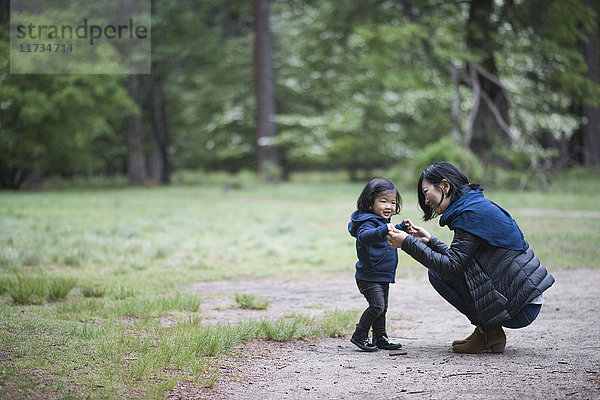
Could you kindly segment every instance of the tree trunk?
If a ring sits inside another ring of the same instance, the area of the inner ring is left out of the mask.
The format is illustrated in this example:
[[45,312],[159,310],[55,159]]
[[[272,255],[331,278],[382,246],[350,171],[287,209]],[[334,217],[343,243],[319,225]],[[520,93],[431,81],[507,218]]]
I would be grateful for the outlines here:
[[[143,125],[140,115],[131,114],[127,119],[127,172],[130,184],[135,185],[140,185],[145,183],[147,178],[145,158],[143,152]],[[130,75],[127,79],[126,86],[130,96],[139,106],[140,79],[140,75]]]
[[273,77],[271,35],[269,22],[270,8],[270,0],[255,0],[253,9],[255,36],[254,56],[255,72],[256,122],[256,135],[257,169],[261,175],[274,180],[279,180],[281,164],[279,148],[272,144],[276,134],[275,115],[274,81]]
[[[164,88],[167,64],[168,60],[163,57],[157,56],[152,64],[152,74],[147,76],[146,81],[150,83],[144,103],[145,113],[149,118],[152,135],[152,141],[154,149],[149,159],[149,172],[152,179],[162,184],[166,184],[170,183],[171,171],[171,166],[169,158],[169,153],[170,137],[168,127],[166,111],[166,104]],[[157,0],[151,0],[151,13],[153,18],[157,16],[157,7],[159,7]],[[151,45],[153,54],[159,54],[161,50],[157,48],[159,41],[154,40]]]
[[[497,76],[497,68],[494,57],[496,46],[494,36],[496,32],[491,18],[494,6],[494,0],[471,0],[467,28],[467,45],[479,58],[479,64],[492,75]],[[480,156],[484,162],[507,166],[505,161],[494,156],[492,149],[499,144],[508,146],[511,142],[504,134],[492,109],[483,101],[472,121],[472,138],[470,142],[471,150]],[[494,82],[481,74],[470,71],[472,76],[479,82],[473,82],[474,88],[477,83],[480,90],[492,100],[506,125],[510,125],[507,100],[502,88]]]
[[169,158],[169,136],[166,111],[165,106],[164,81],[164,75],[162,71],[162,62],[153,65],[153,71],[150,94],[150,115],[153,138],[156,148],[153,165],[153,177],[159,179],[160,183],[165,184],[170,183],[171,168]]
[[[585,105],[583,109],[583,113],[587,121],[583,127],[583,161],[586,166],[595,166],[600,165],[600,105],[589,106]],[[588,68],[585,76],[596,84],[600,84],[600,70],[599,66],[600,58],[599,50],[600,44],[600,30],[599,32],[600,18],[599,16],[600,8],[596,0],[586,0],[585,5],[596,12],[596,20],[595,29],[587,34],[587,38],[584,51],[585,58]]]
[[0,23],[8,23],[10,20],[10,0],[1,0],[0,3]]

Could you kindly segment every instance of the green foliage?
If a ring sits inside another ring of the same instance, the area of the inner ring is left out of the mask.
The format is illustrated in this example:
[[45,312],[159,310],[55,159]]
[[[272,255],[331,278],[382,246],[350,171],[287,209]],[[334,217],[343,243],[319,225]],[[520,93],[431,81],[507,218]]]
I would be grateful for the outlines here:
[[556,173],[554,177],[554,185],[560,193],[576,193],[582,196],[600,193],[600,167],[590,168],[577,167]]
[[[340,3],[294,0],[270,3],[278,135],[274,143],[282,149],[283,162],[271,174],[288,176],[299,170],[348,169],[356,180],[360,174],[399,165],[416,165],[430,156],[419,154],[430,145],[449,137],[454,127],[464,136],[475,101],[466,64],[480,60],[477,50],[466,42],[470,2],[366,0]],[[0,187],[18,187],[26,177],[59,177],[49,181],[53,188],[79,184],[87,179],[97,187],[127,184],[123,177],[127,158],[126,117],[139,112],[143,119],[144,156],[150,157],[155,148],[151,136],[151,88],[164,87],[170,139],[169,154],[177,183],[195,184],[211,177],[194,175],[193,170],[242,172],[255,165],[255,124],[252,4],[246,1],[159,0],[153,3],[152,74],[143,79],[139,111],[123,86],[125,77],[114,75],[9,75],[9,62],[0,65],[0,151]],[[490,149],[491,159],[501,159],[517,171],[528,168],[531,153],[544,161],[554,159],[559,143],[575,143],[584,121],[575,109],[600,103],[600,86],[585,78],[586,64],[580,48],[599,19],[580,0],[495,1],[491,8],[491,31],[475,33],[493,49],[513,133],[525,142],[514,158],[514,147],[504,134],[498,135]],[[461,85],[456,91],[449,72],[458,72]],[[8,60],[8,39],[0,45],[2,59]],[[88,178],[99,174],[116,175],[116,179]],[[461,101],[458,111],[451,109],[458,95]],[[85,262],[85,257],[72,256],[73,262]],[[65,176],[77,178],[72,182],[63,180]],[[458,112],[457,121],[452,121],[454,111]]]
[[160,39],[154,43],[153,58],[165,64],[166,76],[167,112],[170,117],[169,122],[177,134],[172,137],[172,152],[178,156],[172,158],[174,167],[192,169],[204,168],[238,171],[254,163],[254,97],[252,50],[253,37],[250,20],[251,6],[249,2],[236,0],[225,3],[213,0],[201,2],[186,0],[182,2],[161,1],[156,9]]
[[459,144],[449,137],[445,137],[434,143],[432,143],[424,147],[411,162],[414,173],[410,182],[417,182],[422,171],[427,167],[437,161],[448,161],[455,165],[468,176],[472,182],[477,182],[483,179],[483,168],[478,159],[473,153]]
[[238,306],[243,309],[255,309],[262,310],[267,308],[269,304],[269,300],[264,299],[259,296],[255,295],[247,294],[235,293],[235,299]]
[[117,174],[111,175],[88,175],[78,174],[73,176],[63,177],[56,175],[48,177],[44,181],[44,188],[54,190],[75,189],[79,188],[84,189],[89,189],[94,188],[101,189],[105,189],[121,187],[126,187],[128,183],[127,176]]
[[172,183],[180,185],[221,185],[225,188],[230,189],[237,189],[258,184],[260,180],[257,174],[248,170],[241,170],[236,173],[229,173],[221,171],[189,170],[183,170],[183,169],[174,173],[172,177]]
[[[280,48],[281,54],[276,58],[279,86],[281,92],[278,121],[280,129],[278,141],[290,166],[298,168],[311,168],[317,165],[367,169],[390,164],[412,154],[415,145],[425,144],[430,129],[420,129],[419,135],[413,134],[421,118],[426,118],[431,123],[436,116],[444,114],[436,110],[446,105],[438,100],[442,93],[435,88],[423,89],[427,82],[425,65],[419,62],[418,47],[413,45],[428,33],[419,26],[401,23],[396,17],[401,13],[397,5],[384,5],[374,2],[348,4],[343,7],[333,3],[320,2],[292,8],[284,4],[274,5],[275,11],[280,17],[274,21],[273,29],[275,38],[288,45]],[[407,64],[398,69],[398,54]],[[345,14],[346,25],[335,24]],[[370,18],[378,20],[374,26]],[[299,98],[305,102],[293,101]]]
[[[0,97],[3,101],[0,111],[0,146],[3,156],[0,160],[0,188],[18,188],[31,171],[38,171],[44,174],[66,174],[76,171],[87,173],[102,170],[105,165],[103,150],[105,150],[104,143],[114,141],[117,134],[115,127],[119,126],[126,112],[133,110],[132,103],[121,84],[120,77],[107,77],[95,75],[37,75],[33,76],[8,74],[9,63],[3,63],[0,67],[0,76],[2,80],[0,87]],[[3,41],[0,45],[0,53],[8,53],[8,43]]]

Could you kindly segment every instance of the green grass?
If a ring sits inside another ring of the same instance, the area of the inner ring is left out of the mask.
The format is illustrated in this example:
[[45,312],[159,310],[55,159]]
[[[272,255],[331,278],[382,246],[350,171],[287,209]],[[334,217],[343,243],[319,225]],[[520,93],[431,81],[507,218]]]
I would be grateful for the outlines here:
[[[311,307],[325,309],[321,318],[293,315],[276,320],[252,320],[231,324],[206,324],[198,295],[182,290],[183,285],[200,281],[246,277],[295,277],[341,271],[352,277],[356,255],[354,242],[345,229],[363,183],[323,183],[297,183],[266,186],[257,183],[226,191],[220,186],[189,186],[24,192],[0,192],[0,349],[3,371],[0,375],[0,398],[115,398],[132,397],[161,398],[180,381],[190,381],[203,386],[211,386],[220,378],[214,361],[248,340],[297,340],[350,334],[357,317],[356,311],[330,310],[319,304]],[[486,189],[485,195],[511,211],[537,255],[550,270],[564,268],[598,268],[600,233],[600,176],[593,170],[559,177],[552,186],[528,193]],[[393,222],[408,217],[421,224],[412,188],[402,191],[404,210]],[[424,274],[424,269],[400,251],[398,278]],[[435,221],[422,224],[448,243],[453,234]],[[238,307],[261,308],[261,299],[239,293]]]
[[11,298],[16,304],[42,304],[47,299],[48,287],[45,279],[40,276],[27,276],[22,273],[18,273],[13,276],[5,277],[3,284],[5,290]]
[[23,272],[18,272],[11,276],[5,276],[1,284],[3,287],[3,292],[7,292],[8,294],[16,304],[41,304],[46,301],[52,302],[64,299],[76,284],[75,278],[57,277],[51,277],[44,274],[27,274]]
[[262,310],[267,308],[269,304],[269,301],[260,297],[261,296],[253,295],[249,294],[235,293],[235,299],[238,306],[243,309],[253,309]]
[[89,286],[81,287],[81,292],[84,297],[104,297],[106,293],[106,288],[101,286],[95,285],[97,286]]

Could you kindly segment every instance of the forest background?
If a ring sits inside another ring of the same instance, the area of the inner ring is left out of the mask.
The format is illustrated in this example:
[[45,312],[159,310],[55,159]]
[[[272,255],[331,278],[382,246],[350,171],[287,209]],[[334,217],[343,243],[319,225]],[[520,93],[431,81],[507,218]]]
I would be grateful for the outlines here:
[[152,0],[152,74],[141,75],[10,75],[8,55],[9,0],[2,0],[0,11],[2,61],[0,68],[0,188],[50,187],[79,181],[130,184],[202,182],[208,172],[225,171],[237,182],[257,176],[268,181],[292,180],[304,171],[335,172],[338,179],[359,180],[383,172],[400,183],[411,182],[423,166],[440,158],[455,162],[475,180],[485,176],[486,183],[521,187],[549,180],[552,170],[600,164],[599,4],[593,0],[491,0],[445,1],[434,0],[284,1]]

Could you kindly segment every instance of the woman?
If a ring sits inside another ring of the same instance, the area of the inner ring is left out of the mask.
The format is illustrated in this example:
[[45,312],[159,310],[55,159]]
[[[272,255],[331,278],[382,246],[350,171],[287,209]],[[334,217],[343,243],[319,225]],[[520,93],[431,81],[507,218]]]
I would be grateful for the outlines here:
[[503,353],[507,339],[502,327],[515,329],[524,327],[532,323],[540,312],[543,301],[542,293],[554,283],[554,279],[542,265],[525,240],[519,228],[508,212],[484,197],[479,184],[471,184],[460,170],[448,162],[437,162],[425,169],[419,178],[418,189],[418,200],[426,222],[440,215],[440,226],[447,225],[455,234],[450,248],[424,229],[414,225],[407,219],[408,233],[396,230],[388,233],[388,242],[392,247],[400,248],[429,269],[429,280],[438,293],[468,318],[476,328],[470,336],[463,340],[457,340],[452,343],[452,350],[459,353],[479,353],[485,351]]

